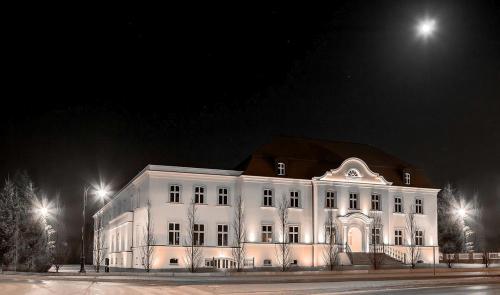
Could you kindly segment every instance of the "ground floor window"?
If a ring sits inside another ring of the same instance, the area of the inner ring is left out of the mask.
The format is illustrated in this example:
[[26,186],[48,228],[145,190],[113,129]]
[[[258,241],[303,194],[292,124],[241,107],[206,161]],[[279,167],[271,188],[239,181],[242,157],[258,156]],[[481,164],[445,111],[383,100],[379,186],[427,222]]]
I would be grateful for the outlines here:
[[299,226],[289,226],[289,231],[288,235],[289,239],[289,243],[299,243]]
[[271,243],[272,241],[272,225],[262,225],[262,242],[267,243]]
[[381,243],[380,234],[381,231],[380,228],[372,228],[372,244],[379,244]]
[[217,226],[218,230],[217,234],[218,238],[218,246],[227,246],[228,244],[228,225],[222,225],[222,224]]
[[415,244],[418,246],[423,246],[423,231],[421,230],[416,230],[415,235]]
[[395,230],[394,240],[394,244],[397,245],[403,245],[403,231],[399,229]]

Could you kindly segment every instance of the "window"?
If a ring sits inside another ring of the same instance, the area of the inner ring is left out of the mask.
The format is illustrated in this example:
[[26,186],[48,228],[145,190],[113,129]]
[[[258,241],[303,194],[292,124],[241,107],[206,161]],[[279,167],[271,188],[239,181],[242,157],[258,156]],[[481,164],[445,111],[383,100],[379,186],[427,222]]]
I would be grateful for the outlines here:
[[288,239],[289,237],[289,243],[299,243],[299,226],[289,226]]
[[169,223],[168,233],[169,241],[169,245],[180,245],[180,224],[178,223]]
[[410,185],[411,181],[411,177],[410,173],[406,172],[404,174],[404,181],[405,185]]
[[278,162],[277,165],[277,175],[281,176],[285,175],[285,164],[282,162]]
[[355,193],[350,193],[349,198],[349,209],[358,209],[358,195]]
[[266,266],[272,266],[272,263],[270,259],[266,259],[263,261],[263,265]]
[[372,194],[371,199],[371,210],[378,211],[380,211],[381,206],[380,205],[380,195],[376,194]]
[[402,213],[402,198],[400,197],[395,197],[394,200],[394,212],[397,213]]
[[264,189],[264,196],[263,205],[266,206],[273,206],[273,191],[270,189]]
[[380,232],[381,232],[380,228],[372,228],[372,244],[380,244],[381,240],[380,242]]
[[326,225],[325,228],[325,243],[330,244],[330,242],[335,243],[336,241],[336,228],[332,226],[332,228],[330,225]]
[[218,205],[228,205],[228,189],[226,188],[219,188],[218,191]]
[[170,185],[169,192],[170,198],[170,202],[173,203],[179,203],[180,201],[180,186],[178,185]]
[[421,199],[416,199],[415,202],[415,213],[418,214],[423,214],[423,200]]
[[292,266],[298,266],[298,260],[294,259],[291,263]]
[[299,192],[297,191],[291,191],[290,194],[290,207],[293,208],[299,208]]
[[355,169],[351,169],[347,172],[347,176],[350,177],[360,177],[360,176],[359,172]]
[[197,204],[204,204],[204,202],[205,188],[202,186],[195,186],[194,195],[196,205]]
[[171,258],[170,260],[170,264],[178,264],[178,259],[176,258]]
[[328,208],[336,208],[336,193],[333,191],[327,191],[326,194],[326,198],[325,207]]
[[205,267],[214,267],[214,259],[212,258],[207,258],[209,259],[205,259]]
[[204,245],[204,224],[194,224],[194,239],[193,244],[196,245]]
[[403,245],[403,231],[398,229],[399,230],[395,230],[394,239],[394,244],[397,245]]
[[423,231],[421,230],[416,230],[415,233],[415,245],[419,246],[423,246]]
[[262,225],[262,242],[267,243],[271,243],[273,239],[272,229],[272,225]]
[[228,225],[217,225],[217,232],[218,246],[228,246]]

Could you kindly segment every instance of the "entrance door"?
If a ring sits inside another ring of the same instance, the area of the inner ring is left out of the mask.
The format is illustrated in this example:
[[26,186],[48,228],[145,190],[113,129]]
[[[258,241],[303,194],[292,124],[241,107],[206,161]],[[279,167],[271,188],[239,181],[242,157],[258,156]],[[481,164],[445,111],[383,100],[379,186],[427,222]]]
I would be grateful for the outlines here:
[[362,252],[362,234],[360,230],[356,227],[353,227],[349,229],[348,234],[348,244],[352,252]]

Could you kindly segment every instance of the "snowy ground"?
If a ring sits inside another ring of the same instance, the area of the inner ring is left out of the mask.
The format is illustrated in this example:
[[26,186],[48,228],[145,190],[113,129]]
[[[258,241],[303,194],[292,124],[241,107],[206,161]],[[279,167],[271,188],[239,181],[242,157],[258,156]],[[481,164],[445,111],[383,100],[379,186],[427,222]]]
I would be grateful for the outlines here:
[[185,285],[166,285],[162,282],[134,281],[117,283],[117,282],[76,281],[66,280],[53,280],[36,277],[0,276],[0,294],[35,294],[39,295],[52,294],[143,294],[347,294],[476,294],[500,294],[500,277],[495,277],[448,279],[381,281],[365,281],[325,282],[291,283],[229,284],[206,284],[202,282]]

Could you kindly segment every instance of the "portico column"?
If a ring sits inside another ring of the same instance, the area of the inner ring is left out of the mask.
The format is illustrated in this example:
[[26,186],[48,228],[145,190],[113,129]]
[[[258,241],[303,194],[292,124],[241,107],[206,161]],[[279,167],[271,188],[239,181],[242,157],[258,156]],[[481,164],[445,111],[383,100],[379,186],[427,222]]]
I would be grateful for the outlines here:
[[365,245],[366,249],[366,250],[364,251],[368,253],[370,249],[369,250],[370,240],[370,228],[367,226],[365,226],[365,239],[366,247]]
[[[343,225],[343,247],[346,247],[345,246],[347,242],[347,225]],[[345,248],[344,248],[344,252],[345,252]]]

